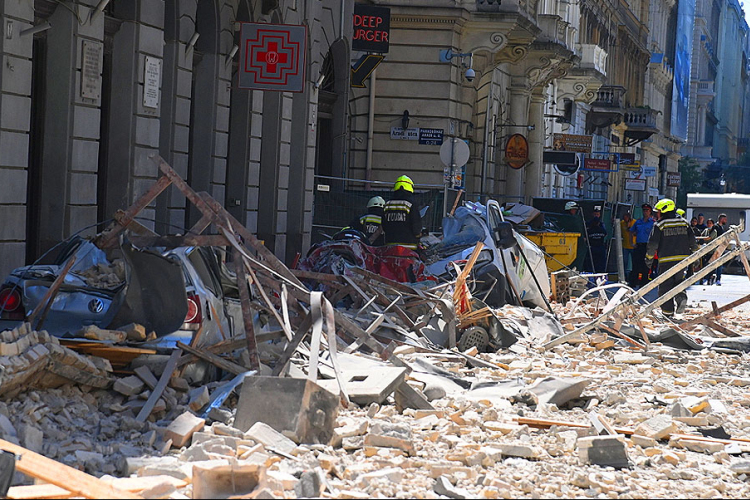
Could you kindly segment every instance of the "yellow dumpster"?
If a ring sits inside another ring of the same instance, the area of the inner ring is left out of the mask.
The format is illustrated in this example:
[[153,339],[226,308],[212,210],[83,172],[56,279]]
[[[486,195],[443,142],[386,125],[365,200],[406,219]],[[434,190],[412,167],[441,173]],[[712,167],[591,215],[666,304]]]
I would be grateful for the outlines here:
[[577,256],[577,243],[581,233],[567,232],[523,232],[522,234],[537,245],[545,254],[546,263],[549,272],[554,272],[572,264],[575,260]]

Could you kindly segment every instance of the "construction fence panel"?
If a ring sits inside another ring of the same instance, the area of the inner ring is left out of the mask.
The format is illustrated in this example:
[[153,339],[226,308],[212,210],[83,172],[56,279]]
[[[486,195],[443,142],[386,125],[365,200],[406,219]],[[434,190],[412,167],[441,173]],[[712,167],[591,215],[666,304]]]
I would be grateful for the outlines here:
[[[382,196],[387,202],[392,196],[392,183],[316,176],[315,180],[313,214],[312,243],[323,241],[351,223],[355,219],[367,212],[367,203],[373,196]],[[428,207],[423,219],[423,227],[432,232],[441,232],[444,209],[444,189],[438,186],[415,184],[414,198],[419,207]],[[451,206],[456,195],[456,191],[448,190],[448,200]]]

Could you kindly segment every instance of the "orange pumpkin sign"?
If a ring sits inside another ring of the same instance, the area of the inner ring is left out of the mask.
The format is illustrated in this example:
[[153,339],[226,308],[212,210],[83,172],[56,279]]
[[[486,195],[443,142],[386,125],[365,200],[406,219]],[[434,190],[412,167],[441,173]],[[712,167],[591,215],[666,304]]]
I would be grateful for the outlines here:
[[522,134],[515,134],[510,136],[506,144],[505,151],[505,161],[512,169],[521,169],[529,160],[529,148],[527,139]]

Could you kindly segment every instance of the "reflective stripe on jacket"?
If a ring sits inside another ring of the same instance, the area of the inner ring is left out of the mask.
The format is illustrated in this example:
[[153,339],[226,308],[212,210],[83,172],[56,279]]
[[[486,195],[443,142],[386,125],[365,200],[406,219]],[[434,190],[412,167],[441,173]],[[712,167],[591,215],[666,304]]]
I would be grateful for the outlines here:
[[698,248],[697,246],[694,234],[688,223],[680,217],[675,216],[663,219],[654,224],[647,246],[646,259],[653,259],[658,251],[659,263],[668,263],[680,261],[689,256],[691,252]]
[[386,244],[406,246],[413,249],[417,248],[422,227],[421,217],[419,213],[419,207],[412,202],[410,193],[398,191],[394,193],[394,198],[386,203],[382,221],[382,225],[385,235]]

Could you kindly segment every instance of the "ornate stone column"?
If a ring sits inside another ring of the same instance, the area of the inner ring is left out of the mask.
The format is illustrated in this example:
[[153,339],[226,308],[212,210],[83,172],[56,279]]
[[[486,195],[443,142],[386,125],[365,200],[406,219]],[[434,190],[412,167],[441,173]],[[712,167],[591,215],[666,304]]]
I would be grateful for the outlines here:
[[528,133],[529,145],[529,163],[525,168],[526,174],[525,193],[525,203],[531,204],[531,199],[541,195],[542,188],[543,156],[543,151],[545,139],[544,134],[544,113],[545,97],[543,89],[537,89],[531,94],[528,118],[528,123],[535,128]]
[[[525,81],[516,82],[514,77],[510,91],[510,110],[508,123],[503,129],[503,134],[505,138],[503,145],[509,136],[515,133],[521,133],[523,129],[513,126],[509,127],[508,125],[524,125],[528,123],[528,116],[530,92],[528,88],[524,85]],[[516,170],[506,165],[506,181],[505,196],[510,198],[514,201],[522,198],[524,193],[523,186],[523,169]]]

